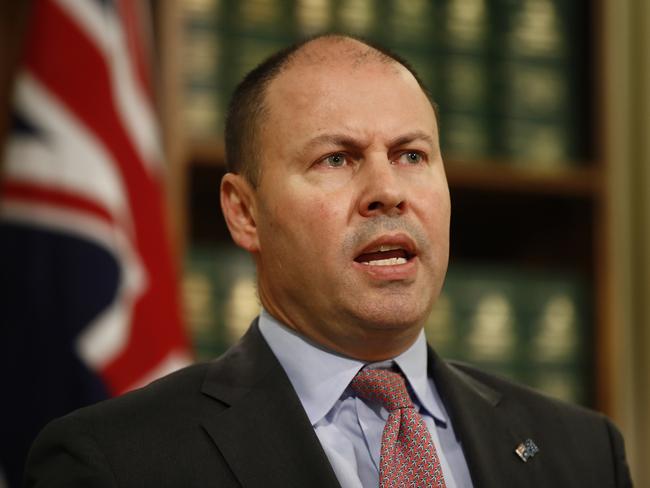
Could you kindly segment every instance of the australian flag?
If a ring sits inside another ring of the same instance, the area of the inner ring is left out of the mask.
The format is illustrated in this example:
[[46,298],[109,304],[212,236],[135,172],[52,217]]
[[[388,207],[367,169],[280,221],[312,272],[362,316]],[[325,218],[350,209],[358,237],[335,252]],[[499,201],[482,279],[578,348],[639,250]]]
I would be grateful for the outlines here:
[[0,469],[10,486],[19,486],[28,446],[46,422],[71,410],[132,389],[190,362],[186,337],[181,324],[176,275],[166,227],[162,183],[164,175],[149,75],[145,0],[33,0],[20,68],[15,78],[12,131],[3,157],[0,199]]

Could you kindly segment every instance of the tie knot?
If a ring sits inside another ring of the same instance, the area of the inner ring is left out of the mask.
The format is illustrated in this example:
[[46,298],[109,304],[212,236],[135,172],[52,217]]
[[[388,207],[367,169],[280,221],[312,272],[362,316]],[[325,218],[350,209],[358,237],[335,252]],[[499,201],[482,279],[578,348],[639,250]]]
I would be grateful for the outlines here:
[[364,369],[359,371],[350,384],[353,390],[361,397],[367,400],[381,403],[389,412],[402,408],[412,408],[413,404],[408,393],[404,377],[398,373],[383,369]]

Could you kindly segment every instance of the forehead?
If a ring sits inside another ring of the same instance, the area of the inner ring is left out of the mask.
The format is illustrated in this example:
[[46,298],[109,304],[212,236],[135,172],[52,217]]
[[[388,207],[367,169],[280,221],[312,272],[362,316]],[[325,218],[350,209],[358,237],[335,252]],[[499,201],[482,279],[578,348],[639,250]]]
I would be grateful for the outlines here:
[[270,84],[269,93],[277,92],[282,94],[285,89],[297,94],[303,91],[312,92],[312,97],[319,95],[319,89],[327,88],[342,82],[347,78],[361,78],[369,76],[383,76],[390,75],[403,77],[405,81],[409,78],[415,80],[408,70],[392,59],[373,48],[353,39],[343,38],[323,38],[308,43],[295,53],[282,71]]
[[285,138],[298,139],[303,136],[335,128],[360,132],[393,132],[398,130],[406,124],[420,125],[403,129],[431,130],[432,136],[436,131],[435,116],[431,104],[412,74],[403,66],[392,60],[388,61],[378,53],[370,55],[365,52],[331,52],[327,49],[323,52],[316,52],[296,57],[286,69],[269,84],[266,95],[267,120],[264,129],[268,136],[265,142],[276,142]]

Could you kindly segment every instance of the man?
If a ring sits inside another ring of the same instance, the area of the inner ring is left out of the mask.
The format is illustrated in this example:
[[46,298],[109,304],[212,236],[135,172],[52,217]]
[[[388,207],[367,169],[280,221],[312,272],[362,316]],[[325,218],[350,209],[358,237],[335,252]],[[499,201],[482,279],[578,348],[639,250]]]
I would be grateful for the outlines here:
[[426,347],[422,326],[442,287],[448,261],[450,201],[439,145],[436,112],[412,71],[394,58],[354,39],[326,35],[275,55],[247,76],[234,95],[226,131],[227,157],[231,171],[222,179],[221,204],[234,241],[252,254],[257,265],[259,294],[264,311],[239,344],[211,364],[192,366],[131,394],[76,412],[49,425],[33,446],[27,469],[28,486],[342,486],[346,487],[397,486],[500,487],[515,486],[618,487],[631,485],[620,434],[603,416],[551,400],[531,391],[464,366],[447,364]]

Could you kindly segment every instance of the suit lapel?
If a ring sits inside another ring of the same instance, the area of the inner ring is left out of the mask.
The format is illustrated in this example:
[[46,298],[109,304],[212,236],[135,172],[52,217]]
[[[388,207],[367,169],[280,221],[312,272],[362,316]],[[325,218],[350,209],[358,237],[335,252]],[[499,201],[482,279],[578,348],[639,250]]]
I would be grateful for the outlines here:
[[532,486],[533,476],[537,459],[524,463],[514,453],[516,446],[526,438],[526,429],[517,423],[516,419],[506,415],[501,394],[455,367],[440,359],[430,349],[429,366],[433,377],[447,410],[455,432],[461,443],[474,486],[484,488],[501,488],[505,486]]
[[[264,340],[255,321],[240,343],[211,365],[202,388],[204,394],[227,407],[223,409],[207,409],[201,423],[243,486],[306,486],[339,487],[337,479],[288,377]],[[501,394],[454,366],[448,364],[429,349],[429,367],[456,433],[461,443],[474,486],[484,488],[500,488],[504,486],[534,486],[534,473],[539,467],[536,458],[525,464],[514,453],[515,446],[527,438],[525,426],[519,425],[515,416],[506,414]]]
[[328,460],[299,400],[286,374],[262,337],[255,321],[249,331],[238,345],[211,366],[203,386],[203,393],[227,406],[224,411],[210,410],[203,420],[203,426],[215,443],[242,485],[246,487],[261,486],[339,486]]

